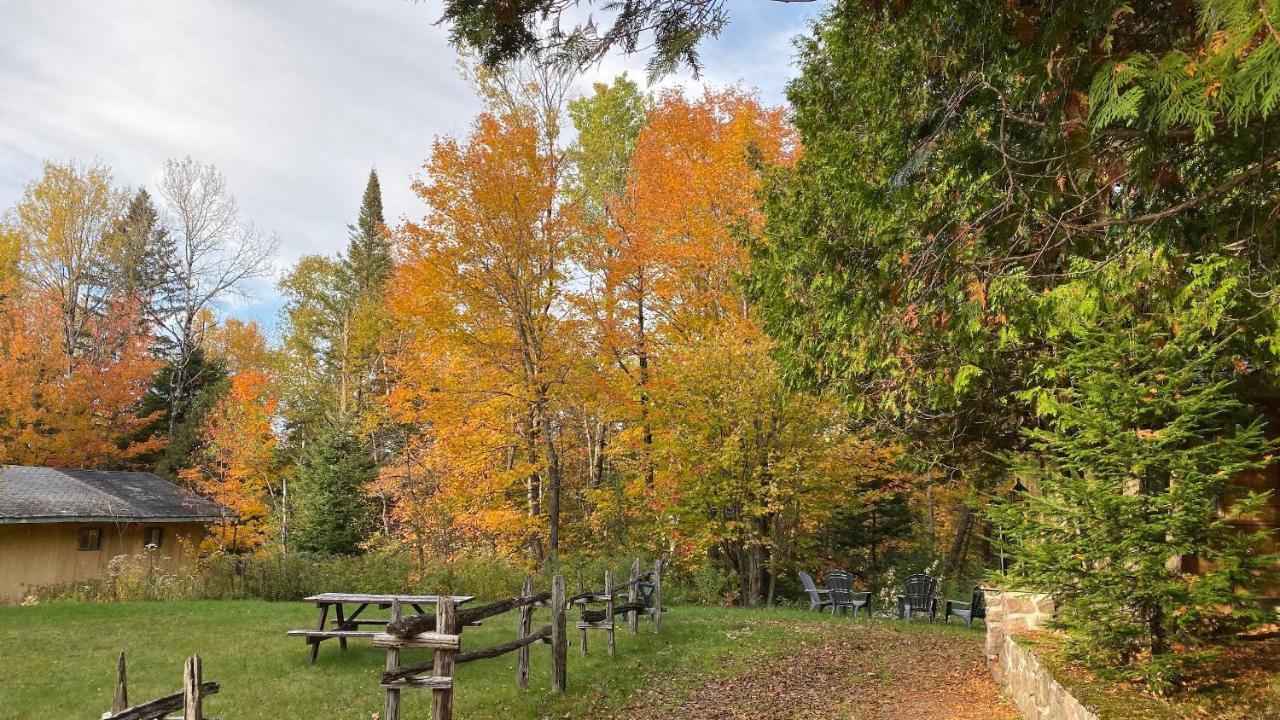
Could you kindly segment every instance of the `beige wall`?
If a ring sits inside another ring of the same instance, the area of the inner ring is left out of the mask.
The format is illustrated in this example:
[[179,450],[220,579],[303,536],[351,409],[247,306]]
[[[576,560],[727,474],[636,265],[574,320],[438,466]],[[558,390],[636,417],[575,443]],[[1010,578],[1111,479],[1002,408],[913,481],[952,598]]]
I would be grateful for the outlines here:
[[[164,527],[162,546],[153,552],[153,561],[158,569],[173,570],[193,560],[204,530],[199,523],[127,524],[106,522],[101,523],[56,523],[0,524],[0,602],[18,602],[34,590],[102,577],[106,575],[110,561],[118,555],[135,555],[143,553],[145,532],[147,527]],[[88,526],[102,528],[102,541],[99,550],[78,550],[79,528]]]

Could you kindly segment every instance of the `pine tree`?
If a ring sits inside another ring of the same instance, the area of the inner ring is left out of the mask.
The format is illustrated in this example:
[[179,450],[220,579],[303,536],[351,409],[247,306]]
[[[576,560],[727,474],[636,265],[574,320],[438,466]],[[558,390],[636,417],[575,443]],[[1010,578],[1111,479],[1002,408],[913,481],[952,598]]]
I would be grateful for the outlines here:
[[345,263],[354,285],[355,295],[360,298],[375,294],[380,295],[390,271],[390,250],[384,227],[384,215],[379,181],[375,170],[371,170],[364,193],[357,223],[349,226],[350,237]]
[[341,424],[333,423],[326,427],[305,449],[300,463],[298,481],[295,486],[294,545],[298,550],[338,554],[353,554],[358,552],[368,533],[371,517],[370,508],[363,495],[363,486],[374,478],[376,469],[370,458],[369,450],[350,429]]

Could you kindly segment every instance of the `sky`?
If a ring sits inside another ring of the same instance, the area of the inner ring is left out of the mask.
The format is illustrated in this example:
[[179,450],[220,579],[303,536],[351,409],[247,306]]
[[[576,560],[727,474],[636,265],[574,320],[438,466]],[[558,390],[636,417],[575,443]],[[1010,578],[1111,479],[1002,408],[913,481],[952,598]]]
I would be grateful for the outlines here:
[[[307,253],[335,253],[344,248],[370,168],[378,169],[388,222],[421,218],[424,207],[409,189],[436,136],[464,134],[481,104],[457,71],[457,54],[447,41],[447,28],[436,24],[441,14],[441,0],[293,0],[0,0],[0,187],[0,209],[13,206],[47,161],[101,162],[111,168],[116,185],[154,188],[166,159],[188,157],[217,166],[226,177],[246,220],[280,238],[276,277]],[[661,80],[660,87],[680,87],[690,93],[734,83],[756,88],[767,103],[782,104],[785,84],[795,73],[792,41],[828,3],[786,3],[763,0],[730,0],[731,25],[701,48],[705,67],[699,80],[686,72]],[[281,304],[272,277],[252,282],[245,297],[228,299],[221,310],[275,328]],[[625,71],[643,81],[645,56],[611,56],[581,76],[580,92]]]

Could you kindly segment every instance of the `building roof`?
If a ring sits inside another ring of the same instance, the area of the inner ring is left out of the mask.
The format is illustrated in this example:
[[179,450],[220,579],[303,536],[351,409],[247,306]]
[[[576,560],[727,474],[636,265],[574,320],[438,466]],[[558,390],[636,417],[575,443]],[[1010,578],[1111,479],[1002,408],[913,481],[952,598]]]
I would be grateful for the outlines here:
[[0,469],[0,524],[101,521],[116,522],[147,522],[212,521],[224,517],[229,511],[217,504],[150,473],[140,472],[84,470],[2,465]]

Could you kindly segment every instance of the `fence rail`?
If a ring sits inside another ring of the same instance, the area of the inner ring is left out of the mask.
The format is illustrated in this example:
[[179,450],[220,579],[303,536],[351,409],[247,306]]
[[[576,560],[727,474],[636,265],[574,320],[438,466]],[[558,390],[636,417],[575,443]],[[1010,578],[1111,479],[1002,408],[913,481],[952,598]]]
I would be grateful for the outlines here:
[[101,720],[164,720],[170,713],[182,711],[181,720],[215,720],[203,716],[203,702],[205,698],[220,691],[220,683],[202,680],[202,661],[197,654],[185,660],[182,690],[132,707],[128,706],[127,676],[125,654],[122,650],[118,658],[115,690],[110,709],[101,716]]
[[[567,609],[577,604],[581,614],[576,626],[582,633],[582,652],[586,654],[586,630],[596,628],[608,630],[609,655],[616,655],[616,615],[629,615],[631,631],[636,633],[640,614],[648,614],[657,632],[661,625],[661,560],[655,562],[652,570],[641,574],[639,560],[632,563],[630,580],[615,586],[611,570],[605,572],[603,588],[567,597],[564,576],[553,575],[548,592],[534,592],[533,579],[527,577],[520,595],[459,611],[451,599],[441,598],[434,613],[404,617],[399,601],[392,604],[392,615],[385,632],[374,636],[374,645],[388,651],[380,683],[385,692],[383,720],[400,720],[400,692],[412,689],[432,691],[431,720],[452,720],[453,693],[456,689],[456,665],[517,652],[516,683],[521,690],[528,688],[530,647],[538,642],[549,645],[551,666],[551,691],[563,694],[567,685]],[[463,628],[514,610],[518,611],[515,639],[478,649],[460,651]],[[402,667],[399,652],[410,649],[434,649],[433,659]],[[531,618],[536,607],[546,607],[551,613],[551,623],[534,630]],[[617,603],[617,597],[626,591],[626,603]],[[590,609],[591,604],[603,604],[603,610]]]

